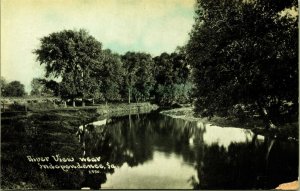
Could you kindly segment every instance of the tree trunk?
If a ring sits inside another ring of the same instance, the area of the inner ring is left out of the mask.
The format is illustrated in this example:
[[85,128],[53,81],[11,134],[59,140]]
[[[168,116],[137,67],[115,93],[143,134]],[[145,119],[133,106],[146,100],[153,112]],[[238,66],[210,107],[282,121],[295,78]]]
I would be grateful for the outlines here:
[[72,99],[72,103],[73,107],[76,107],[75,99]]
[[135,93],[134,96],[135,103],[137,103],[137,97]]
[[128,88],[128,101],[129,105],[131,101],[131,90],[132,89]]
[[94,105],[95,104],[94,97],[92,100],[92,105]]
[[255,142],[256,144],[258,134],[256,132],[252,138],[251,144],[254,145],[255,145]]
[[61,97],[61,93],[59,92],[61,92],[60,87],[60,83],[58,83],[58,97]]
[[132,126],[132,122],[131,115],[131,111],[129,111],[129,116],[128,114],[129,122],[129,127],[131,130]]
[[265,158],[268,164],[269,155],[272,148],[275,142],[275,139],[270,138],[266,138],[265,140],[267,143],[266,144],[267,148],[267,152]]
[[267,108],[262,107],[261,110],[262,116],[263,114],[263,119],[267,129],[268,129],[272,128],[270,129],[275,129],[276,127],[273,123],[269,117],[268,113],[266,109]]
[[260,102],[257,102],[257,104],[259,107],[260,111],[260,115],[262,116],[266,129],[275,129],[276,127],[275,123],[274,125],[270,118],[266,108],[263,106],[262,105]]
[[82,99],[82,107],[85,107],[85,101],[86,100]]

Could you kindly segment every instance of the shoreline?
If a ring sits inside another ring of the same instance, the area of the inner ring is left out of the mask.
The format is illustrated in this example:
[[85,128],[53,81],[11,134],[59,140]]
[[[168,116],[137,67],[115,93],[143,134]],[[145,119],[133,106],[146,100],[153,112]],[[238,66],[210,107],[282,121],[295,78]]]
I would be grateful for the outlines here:
[[252,129],[253,126],[261,126],[263,125],[262,121],[249,121],[249,120],[243,123],[239,122],[237,118],[229,118],[224,117],[214,116],[210,119],[207,117],[198,117],[194,116],[193,107],[181,107],[183,108],[178,108],[167,110],[162,111],[159,113],[169,116],[173,118],[177,118],[182,119],[189,121],[200,121],[207,124],[219,126],[228,127],[241,128],[248,129]]
[[124,103],[116,103],[102,104],[98,104],[86,106],[79,106],[75,107],[69,106],[66,107],[58,105],[54,103],[48,102],[40,102],[38,103],[22,104],[16,103],[18,104],[12,104],[11,103],[10,108],[3,109],[2,107],[1,112],[2,114],[25,113],[49,112],[69,112],[84,111],[96,113],[100,115],[118,116],[122,115],[131,114],[145,113],[149,112],[153,110],[158,110],[159,106],[155,104],[151,104],[150,102],[136,103],[130,103],[132,104]]
[[280,139],[285,139],[299,142],[298,133],[299,135],[298,128],[298,122],[288,123],[282,126],[278,126],[278,128],[273,130],[268,130],[264,128],[263,120],[249,118],[243,122],[239,121],[237,118],[231,117],[224,117],[214,116],[210,119],[207,117],[198,117],[194,116],[193,107],[184,107],[178,108],[168,110],[164,110],[159,113],[174,118],[182,119],[188,121],[199,121],[206,124],[223,127],[225,128],[228,127],[247,129],[251,130],[252,132],[256,134],[265,136],[269,136]]

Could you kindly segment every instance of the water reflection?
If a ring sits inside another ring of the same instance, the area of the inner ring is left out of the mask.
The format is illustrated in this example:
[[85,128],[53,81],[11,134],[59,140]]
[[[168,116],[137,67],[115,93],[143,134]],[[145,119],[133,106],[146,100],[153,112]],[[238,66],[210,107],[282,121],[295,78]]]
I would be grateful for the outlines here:
[[275,142],[275,143],[270,153],[269,157],[266,157],[267,150],[269,147],[267,140],[262,144],[255,144],[254,142],[242,143],[231,143],[227,149],[224,147],[214,144],[210,146],[206,145],[202,148],[203,155],[198,159],[197,166],[198,175],[200,182],[194,184],[194,188],[200,189],[267,189],[274,188],[281,182],[287,182],[297,178],[298,158],[297,147],[289,143]]
[[145,188],[162,189],[172,188],[176,189],[185,188],[191,188],[190,184],[187,180],[192,174],[197,175],[192,165],[188,164],[183,160],[182,156],[174,154],[167,154],[163,152],[159,151],[153,151],[153,160],[146,161],[143,165],[139,165],[133,168],[126,163],[123,164],[115,173],[108,175],[106,183],[101,186],[104,188],[108,188],[119,189],[123,188],[132,189],[141,189]]
[[[116,169],[114,174],[108,176],[107,182],[102,186],[118,188],[192,188],[186,183],[191,179],[193,188],[202,189],[246,189],[273,188],[279,183],[286,180],[297,178],[297,169],[298,165],[297,158],[297,147],[292,143],[275,142],[275,140],[257,135],[248,130],[235,128],[224,128],[176,119],[156,114],[149,115],[130,116],[123,118],[112,118],[112,123],[106,126],[107,134],[110,138],[111,145],[115,146],[114,154],[118,153],[119,165],[120,169]],[[174,163],[174,169],[166,169],[165,179],[175,180],[179,176],[182,181],[175,181],[181,185],[177,187],[173,184],[168,184],[160,185],[161,178],[157,176],[155,165],[159,169],[163,169],[163,165]],[[287,151],[283,156],[279,156],[278,164],[270,166],[273,160],[272,154],[275,149],[277,153],[283,153]],[[197,176],[190,172],[190,176],[186,176],[184,172],[189,172],[191,168],[195,168]],[[186,167],[178,174],[174,172],[182,166],[183,163]],[[286,160],[291,161],[289,164],[282,164]],[[290,169],[285,171],[282,170],[282,167]],[[132,183],[128,183],[129,176]],[[161,152],[164,155],[157,155]],[[153,165],[150,171],[149,166]],[[162,156],[166,156],[166,161]],[[274,174],[270,173],[270,168]],[[138,180],[139,184],[135,184]],[[287,147],[291,149],[286,150]]]
[[[2,123],[2,162],[3,184],[11,188],[19,186],[25,181],[26,186],[34,188],[61,189],[79,189],[83,187],[89,187],[93,189],[106,188],[185,188],[208,189],[244,189],[273,188],[280,183],[296,179],[298,166],[298,145],[294,143],[281,141],[253,134],[252,131],[235,128],[224,128],[193,122],[189,122],[179,119],[174,119],[154,112],[149,114],[131,115],[111,118],[106,120],[89,119],[84,122],[76,119],[68,120],[64,117],[59,117],[55,114],[41,114],[11,119],[6,117]],[[90,174],[88,170],[74,170],[67,172],[60,170],[43,171],[26,160],[25,155],[44,156],[52,155],[55,153],[64,156],[100,156],[103,164],[109,163],[115,165],[116,169],[101,170],[95,174]],[[80,140],[75,136],[81,124],[85,132]],[[11,181],[18,184],[11,186]]]
[[[254,133],[251,130],[247,129],[243,129],[231,127],[227,127],[223,128],[218,126],[214,126],[209,124],[204,124],[201,122],[197,122],[197,127],[203,129],[205,133],[204,133],[203,137],[204,141],[207,145],[211,145],[215,143],[226,148],[232,143],[240,143],[249,142],[254,137]],[[256,135],[256,139],[259,141],[263,141],[264,137],[260,135]]]

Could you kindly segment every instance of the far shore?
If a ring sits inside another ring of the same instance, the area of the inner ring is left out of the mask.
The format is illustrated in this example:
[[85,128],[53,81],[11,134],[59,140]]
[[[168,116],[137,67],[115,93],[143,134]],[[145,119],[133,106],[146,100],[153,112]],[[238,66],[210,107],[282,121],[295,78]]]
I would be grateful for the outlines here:
[[[4,104],[2,103],[8,100],[1,100],[1,113],[21,113],[23,112],[28,113],[49,112],[53,112],[66,113],[80,111],[85,111],[90,113],[94,113],[103,116],[117,116],[133,114],[138,114],[147,113],[153,110],[156,110],[160,107],[157,105],[149,102],[133,103],[127,104],[129,103],[112,103],[90,104],[82,107],[80,103],[75,107],[67,105],[63,105],[51,100],[54,100],[58,98],[46,99],[48,98],[41,98],[40,100],[32,99],[25,99],[19,98],[17,99],[9,99],[14,101]],[[31,100],[35,100],[34,102]]]
[[272,136],[281,139],[286,139],[298,142],[299,137],[295,137],[295,135],[298,135],[298,122],[290,123],[286,124],[282,126],[278,126],[278,128],[274,130],[266,130],[262,120],[258,118],[248,118],[244,121],[240,121],[238,118],[231,116],[226,117],[214,116],[209,119],[208,117],[200,117],[196,116],[193,110],[193,107],[184,107],[178,108],[168,110],[164,110],[159,113],[169,116],[173,118],[177,118],[189,121],[199,121],[203,123],[223,127],[233,127],[238,128],[251,129],[254,133],[262,135]]
[[248,120],[243,123],[240,122],[239,119],[231,117],[224,117],[214,116],[209,119],[208,117],[200,117],[196,116],[193,110],[195,108],[191,107],[181,107],[183,108],[178,108],[167,110],[161,111],[162,114],[169,116],[173,118],[178,118],[183,119],[189,121],[200,121],[206,124],[208,124],[225,127],[232,127],[245,128],[250,129],[254,127],[258,127],[263,125],[262,121],[258,120],[253,121]]

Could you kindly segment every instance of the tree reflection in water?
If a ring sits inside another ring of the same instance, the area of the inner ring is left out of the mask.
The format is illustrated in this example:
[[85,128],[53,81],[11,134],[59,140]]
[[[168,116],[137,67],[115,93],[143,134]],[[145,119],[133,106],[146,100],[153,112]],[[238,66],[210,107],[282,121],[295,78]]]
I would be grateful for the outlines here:
[[[266,137],[262,142],[253,134],[240,129],[215,128],[194,122],[189,122],[179,119],[175,119],[155,113],[132,115],[120,117],[112,117],[109,124],[102,126],[85,126],[88,130],[85,134],[84,139],[85,147],[83,148],[86,156],[101,156],[103,164],[109,163],[121,168],[126,162],[130,168],[141,167],[151,161],[157,161],[154,153],[158,151],[166,156],[182,158],[185,164],[194,168],[199,177],[182,177],[187,181],[191,181],[193,187],[199,189],[237,189],[272,188],[282,182],[293,180],[298,177],[297,171],[298,167],[298,153],[297,144],[280,141],[275,142],[268,156],[266,154],[269,146],[272,141]],[[27,162],[26,155],[41,156],[47,156],[57,154],[64,156],[82,156],[83,150],[75,134],[79,125],[88,123],[97,118],[91,118],[85,121],[78,119],[69,119],[48,114],[39,114],[28,117],[2,120],[2,153],[2,184],[9,188],[16,188],[24,181],[28,187],[38,188],[57,189],[79,189],[83,187],[89,187],[93,189],[99,189],[107,180],[107,175],[115,173],[120,169],[103,170],[96,174],[89,174],[88,171],[72,170],[66,173],[61,170],[41,170],[34,164]],[[230,132],[225,142],[222,132]],[[166,176],[174,174],[171,170],[166,172]],[[242,135],[246,138],[236,138]],[[168,157],[166,157],[164,162],[168,161]],[[146,184],[143,186],[152,186]]]
[[[217,144],[207,145],[203,144],[201,148],[198,148],[198,152],[202,153],[197,160],[197,168],[199,182],[194,181],[193,184],[195,189],[268,189],[275,188],[279,183],[286,182],[297,179],[298,175],[297,169],[298,167],[298,150],[296,145],[292,143],[277,141],[274,142],[268,138],[265,138],[263,143],[256,142],[257,136],[254,136],[252,142],[232,143],[226,148]],[[272,142],[274,143],[268,156],[267,152]]]

